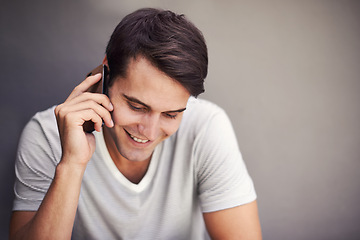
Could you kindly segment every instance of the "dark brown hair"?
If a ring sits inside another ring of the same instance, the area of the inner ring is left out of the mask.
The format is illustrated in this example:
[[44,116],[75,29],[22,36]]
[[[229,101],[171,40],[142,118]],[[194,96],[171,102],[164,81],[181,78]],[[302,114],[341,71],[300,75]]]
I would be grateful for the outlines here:
[[[193,96],[197,96],[204,91],[204,80],[207,75],[208,60],[207,49],[204,38],[201,32],[189,21],[183,15],[179,15],[172,12],[158,9],[144,8],[136,11],[126,16],[116,27],[111,37],[106,49],[106,53],[110,70],[110,79],[117,77],[126,77],[126,72],[130,59],[139,56],[143,56],[162,72],[182,84],[189,92]],[[111,86],[111,79],[109,84]]]

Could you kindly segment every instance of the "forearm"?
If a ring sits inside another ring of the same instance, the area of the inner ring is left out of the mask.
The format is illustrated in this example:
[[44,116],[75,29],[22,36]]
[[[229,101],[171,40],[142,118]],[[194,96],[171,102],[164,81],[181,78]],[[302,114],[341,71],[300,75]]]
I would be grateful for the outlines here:
[[72,232],[75,217],[80,193],[81,183],[85,168],[78,166],[74,167],[72,164],[62,163],[68,161],[62,161],[57,167],[54,179],[43,201],[35,215],[28,223],[18,230],[13,239],[70,239]]

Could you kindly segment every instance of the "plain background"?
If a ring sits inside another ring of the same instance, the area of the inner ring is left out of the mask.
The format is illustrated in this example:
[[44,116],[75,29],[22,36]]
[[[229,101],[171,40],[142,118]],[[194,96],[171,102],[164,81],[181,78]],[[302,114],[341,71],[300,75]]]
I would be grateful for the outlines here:
[[86,0],[37,1],[0,0],[0,77],[1,81],[0,122],[1,141],[0,170],[1,203],[0,208],[0,239],[6,239],[13,198],[14,162],[18,138],[25,124],[34,113],[64,101],[74,86],[83,80],[86,73],[102,61],[106,45],[111,33],[123,16],[141,7],[159,7],[183,13],[203,31],[209,48],[209,74],[206,80],[206,92],[202,97],[215,102],[227,111],[233,123],[244,158],[256,186],[262,227],[264,239],[271,240],[311,240],[360,239],[360,181],[359,177],[360,163],[360,1],[338,0],[331,1],[309,0],[287,1],[195,0],[170,1],[150,0],[144,1]]

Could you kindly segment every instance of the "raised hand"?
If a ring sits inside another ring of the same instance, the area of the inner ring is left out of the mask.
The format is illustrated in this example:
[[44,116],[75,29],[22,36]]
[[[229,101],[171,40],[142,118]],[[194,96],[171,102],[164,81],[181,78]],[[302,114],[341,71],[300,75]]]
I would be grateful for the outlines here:
[[59,105],[55,108],[55,112],[62,146],[62,161],[78,164],[85,167],[95,150],[95,139],[93,134],[84,131],[83,126],[86,122],[91,121],[94,125],[94,129],[97,131],[101,131],[102,123],[109,127],[113,127],[114,124],[111,117],[111,111],[113,111],[113,107],[108,97],[104,94],[88,92],[88,89],[97,83],[101,78],[101,74],[97,74],[92,76],[87,77],[83,82],[76,86],[65,102]]

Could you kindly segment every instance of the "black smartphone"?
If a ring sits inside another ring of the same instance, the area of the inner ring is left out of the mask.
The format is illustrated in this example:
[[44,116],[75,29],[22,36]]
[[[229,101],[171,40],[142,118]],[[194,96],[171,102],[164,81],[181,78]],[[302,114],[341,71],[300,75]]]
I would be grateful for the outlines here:
[[108,81],[109,75],[108,77],[109,73],[108,68],[105,64],[103,64],[102,71],[102,88],[101,92],[107,96],[108,96]]
[[102,93],[108,96],[108,84],[109,72],[108,67],[104,64],[102,64],[93,69],[92,71],[88,73],[86,77],[97,74],[98,73],[102,73],[102,80],[92,86],[87,90],[88,92],[101,93]]
[[[108,96],[108,83],[109,73],[108,68],[105,64],[101,64],[103,65],[100,65],[87,74],[87,77],[94,75],[100,72],[102,73],[102,79],[96,84],[95,84],[88,89],[88,92],[96,92],[104,94],[107,96]],[[94,131],[94,123],[91,121],[87,121],[83,124],[83,128],[85,132],[90,133]]]

